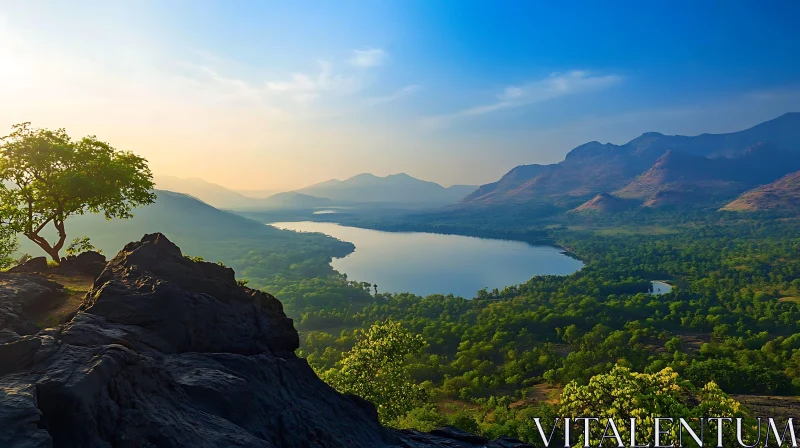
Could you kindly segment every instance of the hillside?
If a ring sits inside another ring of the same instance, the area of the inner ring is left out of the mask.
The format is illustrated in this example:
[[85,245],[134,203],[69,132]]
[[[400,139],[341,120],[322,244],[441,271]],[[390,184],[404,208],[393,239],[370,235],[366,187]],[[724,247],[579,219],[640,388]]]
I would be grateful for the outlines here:
[[[704,134],[696,136],[669,136],[654,132],[646,133],[624,145],[590,142],[575,148],[567,154],[564,161],[550,165],[525,165],[514,168],[497,182],[481,186],[462,202],[467,205],[480,203],[493,205],[526,203],[532,201],[574,206],[602,192],[624,190],[623,194],[630,197],[652,198],[662,190],[661,183],[689,181],[694,184],[659,193],[663,196],[694,196],[693,191],[709,187],[722,194],[734,194],[747,186],[770,181],[798,167],[800,156],[800,113],[791,113],[742,131],[726,134]],[[662,166],[653,166],[669,152],[673,153],[665,161],[670,163],[669,172],[665,174]],[[645,176],[635,185],[628,186],[633,180],[654,168],[654,172]],[[693,161],[700,163],[704,168],[690,166]],[[718,168],[727,172],[721,177]]]
[[154,180],[157,188],[161,190],[167,190],[182,193],[194,197],[215,207],[222,208],[230,208],[247,207],[255,203],[254,199],[250,198],[221,186],[198,178],[182,178],[171,176],[156,176]]
[[721,210],[734,211],[752,211],[773,210],[800,211],[800,171],[787,175],[774,182],[758,187],[743,194],[736,199],[725,206]]
[[[354,249],[352,245],[320,234],[301,234],[277,229],[232,213],[222,211],[184,194],[157,190],[157,200],[154,204],[134,210],[134,219],[106,221],[101,215],[91,214],[73,217],[65,223],[69,238],[85,235],[90,236],[93,244],[109,255],[128,242],[140,238],[142,234],[158,232],[169,233],[175,242],[180,244],[188,254],[203,257],[208,260],[219,261],[237,269],[242,276],[261,280],[280,276],[288,278],[331,274],[332,270],[328,263],[333,256],[344,256]],[[44,255],[40,248],[25,238],[20,237],[20,251],[36,256]]]
[[308,209],[330,205],[332,201],[326,198],[320,198],[294,192],[277,193],[261,198],[249,197],[216,184],[198,178],[185,179],[168,176],[156,177],[156,187],[161,190],[171,191],[184,194],[195,198],[217,208],[241,211],[263,211],[281,209]]
[[436,183],[420,180],[403,173],[380,177],[368,173],[364,173],[345,180],[331,180],[300,189],[295,192],[312,196],[331,199],[338,202],[381,203],[413,203],[435,205],[442,205],[456,203],[474,190],[476,186],[456,185],[446,188]]
[[576,212],[590,212],[613,213],[630,209],[638,205],[639,201],[625,199],[605,193],[600,193],[592,199],[586,202],[573,210]]

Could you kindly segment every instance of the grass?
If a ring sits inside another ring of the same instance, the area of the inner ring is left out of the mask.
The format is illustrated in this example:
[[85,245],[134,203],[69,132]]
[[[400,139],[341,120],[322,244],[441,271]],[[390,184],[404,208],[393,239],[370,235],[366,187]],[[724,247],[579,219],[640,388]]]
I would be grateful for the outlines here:
[[91,288],[94,282],[94,277],[90,276],[66,276],[58,274],[47,274],[43,276],[49,280],[63,285],[67,293],[65,296],[58,297],[36,308],[29,311],[29,318],[41,328],[46,328],[56,326],[62,323],[72,314],[76,311],[83,301],[84,296]]
[[779,299],[779,302],[798,303],[800,303],[800,297],[796,296],[786,296],[788,297],[783,297]]

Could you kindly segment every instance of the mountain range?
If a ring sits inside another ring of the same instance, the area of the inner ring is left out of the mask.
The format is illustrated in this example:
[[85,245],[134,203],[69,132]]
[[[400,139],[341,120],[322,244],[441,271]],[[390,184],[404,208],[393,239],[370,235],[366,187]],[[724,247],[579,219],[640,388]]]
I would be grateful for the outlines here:
[[457,202],[475,190],[476,186],[466,185],[455,185],[446,188],[436,183],[421,180],[403,173],[381,177],[367,173],[363,173],[345,180],[331,180],[300,189],[295,192],[317,197],[327,198],[337,201],[364,203],[414,203],[436,205],[445,205]]
[[721,210],[732,211],[796,210],[800,210],[800,170],[782,177],[776,181],[765,185],[760,186],[743,194],[736,199],[725,206]]
[[523,165],[514,168],[496,182],[481,186],[462,201],[463,205],[515,205],[537,203],[553,204],[566,208],[574,208],[595,200],[595,204],[587,204],[583,209],[597,209],[598,203],[605,203],[601,208],[617,209],[621,202],[611,206],[609,197],[596,195],[603,194],[615,198],[638,201],[639,205],[650,207],[673,206],[703,206],[728,201],[748,190],[800,169],[800,113],[790,113],[745,130],[726,134],[704,134],[696,136],[670,136],[650,131],[623,145],[595,142],[586,143],[571,150],[562,162],[549,165]]
[[446,188],[436,183],[421,180],[403,173],[381,177],[365,173],[343,180],[331,180],[313,185],[297,190],[273,194],[265,198],[250,197],[216,184],[195,178],[186,179],[170,176],[159,176],[154,180],[158,189],[187,194],[217,208],[241,211],[252,211],[282,209],[307,209],[338,205],[372,203],[429,206],[441,206],[456,203],[474,190],[477,186],[463,185],[456,185]]

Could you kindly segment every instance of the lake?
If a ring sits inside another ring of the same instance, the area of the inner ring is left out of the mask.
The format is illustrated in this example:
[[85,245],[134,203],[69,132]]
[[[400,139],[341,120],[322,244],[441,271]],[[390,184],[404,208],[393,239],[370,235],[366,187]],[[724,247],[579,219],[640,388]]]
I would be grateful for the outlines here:
[[655,295],[660,295],[668,293],[672,291],[672,285],[662,281],[651,281],[651,289],[650,294]]
[[345,257],[332,260],[332,265],[338,272],[347,274],[349,279],[377,284],[379,292],[409,292],[423,296],[434,294],[451,294],[473,299],[481,288],[493,289],[523,283],[537,275],[568,275],[580,269],[583,263],[564,254],[562,249],[550,246],[533,246],[523,242],[415,232],[387,232],[344,226],[333,223],[309,222],[278,222],[269,225],[282,229],[304,232],[320,232],[354,244],[356,250]]

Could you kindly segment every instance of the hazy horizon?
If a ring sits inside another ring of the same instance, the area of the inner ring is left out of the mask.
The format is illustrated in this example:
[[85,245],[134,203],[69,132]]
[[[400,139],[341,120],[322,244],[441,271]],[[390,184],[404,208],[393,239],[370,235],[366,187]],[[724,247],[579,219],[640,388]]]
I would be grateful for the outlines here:
[[89,1],[72,4],[45,1],[0,6],[0,94],[10,106],[0,111],[0,129],[7,131],[12,124],[29,120],[35,127],[64,128],[75,137],[91,134],[147,158],[155,175],[202,179],[235,190],[292,190],[332,179],[345,179],[364,172],[382,176],[401,172],[446,186],[494,182],[515,165],[559,162],[571,148],[591,140],[621,144],[647,131],[687,135],[738,131],[800,108],[800,40],[791,20],[800,10],[798,3],[763,5],[726,4],[725,8],[685,3],[615,8],[586,4],[579,7],[517,3],[503,8],[479,2],[354,2],[293,4],[249,2],[108,3]]

